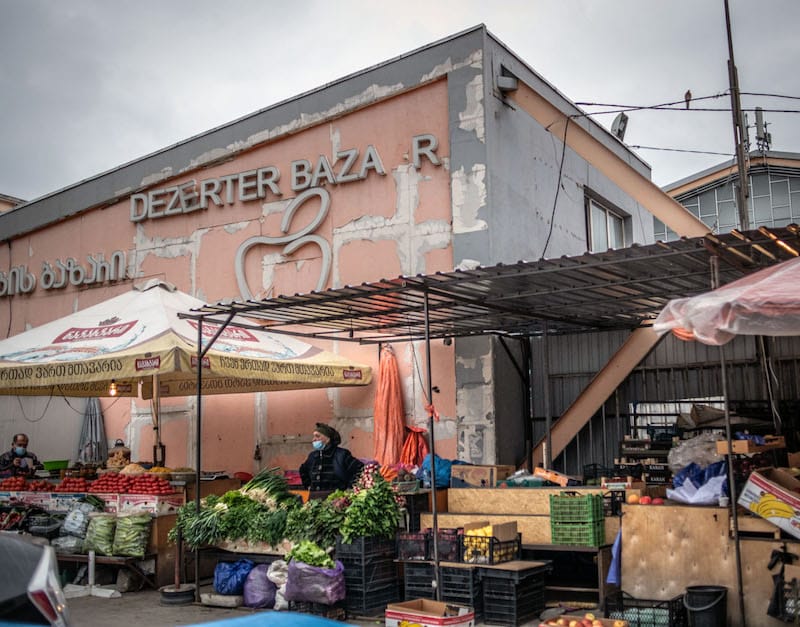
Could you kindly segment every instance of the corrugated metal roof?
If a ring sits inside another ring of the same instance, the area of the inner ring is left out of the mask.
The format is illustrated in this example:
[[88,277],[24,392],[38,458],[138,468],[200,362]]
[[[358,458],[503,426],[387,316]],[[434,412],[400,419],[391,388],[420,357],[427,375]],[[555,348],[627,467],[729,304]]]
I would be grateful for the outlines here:
[[299,336],[373,343],[422,339],[426,336],[425,311],[429,312],[428,335],[431,339],[489,334],[516,335],[538,335],[544,333],[572,333],[593,330],[632,329],[650,322],[670,299],[701,293],[711,288],[711,258],[718,258],[720,284],[725,284],[745,274],[800,254],[800,227],[791,224],[787,227],[691,238],[577,256],[422,275],[405,276],[323,291],[264,299],[208,304],[192,312],[188,317],[224,322],[231,314],[242,314],[276,331]]

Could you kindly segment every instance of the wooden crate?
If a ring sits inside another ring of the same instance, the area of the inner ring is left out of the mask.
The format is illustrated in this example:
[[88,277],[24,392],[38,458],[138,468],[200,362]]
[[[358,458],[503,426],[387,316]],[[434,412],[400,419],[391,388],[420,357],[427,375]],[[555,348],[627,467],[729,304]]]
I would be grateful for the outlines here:
[[[752,454],[774,449],[785,448],[786,444],[784,436],[765,436],[765,445],[757,445],[751,440],[732,440],[732,448],[734,454]],[[717,454],[726,455],[728,452],[727,440],[721,440],[716,442]]]

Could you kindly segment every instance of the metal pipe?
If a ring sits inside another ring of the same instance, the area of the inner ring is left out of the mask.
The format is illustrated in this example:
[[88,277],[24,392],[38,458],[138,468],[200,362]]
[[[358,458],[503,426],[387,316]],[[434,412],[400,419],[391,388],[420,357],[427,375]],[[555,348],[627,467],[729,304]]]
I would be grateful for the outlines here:
[[435,414],[433,399],[433,390],[431,364],[430,335],[429,300],[428,291],[424,295],[424,319],[427,377],[427,397],[429,401],[429,426],[431,469],[431,500],[434,570],[434,579],[435,597],[437,601],[441,601],[438,542],[438,515],[436,481],[435,446],[435,434],[434,430]]
[[[196,514],[199,515],[201,508],[201,498],[200,494],[201,480],[201,430],[202,408],[202,364],[203,348],[202,344],[203,316],[199,317],[197,331],[197,376],[196,380],[197,384],[196,401],[197,405],[196,410],[196,445],[195,494]],[[194,571],[195,569],[195,602],[200,603],[200,562],[199,547],[196,547],[194,552],[195,556]]]
[[542,395],[545,417],[545,448],[543,452],[543,461],[544,467],[548,469],[552,467],[552,440],[551,436],[552,424],[552,420],[550,402],[549,357],[548,334],[548,324],[546,320],[543,324],[542,367],[542,376],[543,382],[542,391]]
[[[732,432],[730,416],[729,399],[727,380],[727,371],[724,345],[720,345],[719,350],[723,401],[727,447],[728,452],[726,456],[728,481],[730,499],[729,504],[732,519],[733,527],[738,593],[739,611],[742,622],[742,627],[746,627],[746,622],[744,596],[740,541],[739,537],[736,489],[732,456],[733,447],[732,442]],[[719,277],[718,258],[712,257],[710,261],[712,276],[712,290],[719,286]]]

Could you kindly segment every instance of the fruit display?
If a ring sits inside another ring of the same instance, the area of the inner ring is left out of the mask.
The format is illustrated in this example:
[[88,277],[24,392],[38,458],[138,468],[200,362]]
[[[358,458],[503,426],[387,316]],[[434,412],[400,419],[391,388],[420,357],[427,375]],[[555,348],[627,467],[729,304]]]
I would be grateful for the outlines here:
[[26,490],[26,485],[27,483],[24,477],[19,476],[4,478],[0,483],[0,490],[7,491],[22,491]]
[[565,615],[557,618],[553,618],[541,623],[539,627],[629,627],[629,622],[621,619],[606,619],[597,617],[592,612],[588,612],[581,616]]
[[81,477],[65,477],[59,484],[52,489],[52,492],[63,493],[81,493],[86,492],[90,489],[91,482],[85,478]]
[[505,541],[500,540],[494,536],[495,531],[493,525],[489,524],[482,527],[466,530],[462,538],[462,559],[463,563],[486,564],[495,564],[518,559],[520,546],[517,539]]

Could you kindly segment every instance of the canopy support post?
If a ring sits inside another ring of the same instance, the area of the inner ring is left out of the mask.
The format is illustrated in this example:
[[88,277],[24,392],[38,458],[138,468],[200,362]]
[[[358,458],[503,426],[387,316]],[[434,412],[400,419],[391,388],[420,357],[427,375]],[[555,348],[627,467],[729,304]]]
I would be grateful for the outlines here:
[[438,542],[438,519],[435,453],[435,435],[434,431],[435,411],[432,394],[433,390],[431,364],[430,328],[429,305],[429,295],[427,290],[424,294],[424,319],[427,374],[427,397],[429,401],[429,424],[431,467],[431,501],[432,523],[434,568],[434,581],[435,597],[436,601],[441,601]]
[[[746,627],[745,604],[744,599],[741,552],[738,523],[737,500],[732,454],[733,449],[729,402],[726,357],[725,359],[724,345],[719,345],[721,377],[727,449],[726,457],[729,493],[730,497],[729,504],[733,526],[739,609],[742,622],[742,627]],[[719,275],[718,258],[713,257],[710,259],[712,279],[712,289],[719,287]]]

